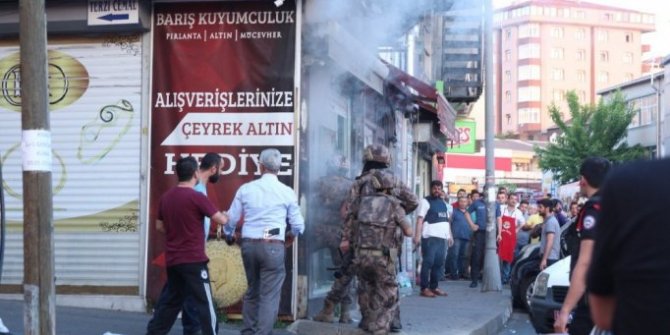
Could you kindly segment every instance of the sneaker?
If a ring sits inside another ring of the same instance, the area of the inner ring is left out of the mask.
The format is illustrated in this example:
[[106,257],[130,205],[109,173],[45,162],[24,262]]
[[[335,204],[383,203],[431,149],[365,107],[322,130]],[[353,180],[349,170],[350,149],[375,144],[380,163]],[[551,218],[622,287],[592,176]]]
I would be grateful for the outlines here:
[[425,297],[434,298],[436,297],[435,293],[431,290],[427,288],[421,290],[420,296]]
[[434,289],[432,291],[435,295],[440,296],[444,296],[444,297],[448,296],[448,293],[438,288]]
[[478,282],[474,281],[468,286],[471,288],[475,288],[477,287],[477,283]]

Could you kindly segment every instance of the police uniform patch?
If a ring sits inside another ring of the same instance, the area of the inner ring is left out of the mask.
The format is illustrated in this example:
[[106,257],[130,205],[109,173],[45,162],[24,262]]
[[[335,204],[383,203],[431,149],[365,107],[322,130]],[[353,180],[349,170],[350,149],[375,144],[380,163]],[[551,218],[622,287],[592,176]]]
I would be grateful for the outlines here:
[[203,269],[201,272],[201,276],[203,280],[204,279],[206,280],[208,278],[208,274],[206,270]]
[[585,229],[592,229],[594,226],[596,222],[595,218],[593,216],[589,215],[590,216],[586,216],[583,220],[583,225]]

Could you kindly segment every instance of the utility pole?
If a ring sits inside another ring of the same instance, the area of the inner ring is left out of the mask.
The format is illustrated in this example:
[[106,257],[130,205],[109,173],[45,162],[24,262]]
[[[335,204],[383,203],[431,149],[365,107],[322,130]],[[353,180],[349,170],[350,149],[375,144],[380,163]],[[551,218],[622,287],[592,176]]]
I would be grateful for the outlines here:
[[661,122],[663,114],[662,113],[662,101],[661,97],[662,89],[662,82],[659,80],[657,85],[654,85],[654,81],[657,73],[661,72],[654,73],[652,68],[652,72],[650,76],[650,85],[656,94],[657,111],[656,120],[656,158],[661,159],[663,155],[661,148],[662,148],[662,131]]
[[495,213],[495,173],[494,140],[494,120],[493,97],[494,93],[493,72],[493,35],[494,31],[493,26],[493,8],[492,0],[483,0],[485,8],[485,23],[483,32],[485,37],[484,45],[485,73],[485,154],[486,161],[485,192],[488,203],[488,211],[485,255],[483,277],[482,291],[501,291],[502,289],[499,258],[497,252],[497,229]]
[[52,179],[51,166],[52,158],[50,125],[48,112],[46,15],[45,14],[45,0],[19,0],[19,21],[22,129],[21,151],[23,175],[24,283],[24,334],[29,335],[55,335],[55,301],[52,193]]

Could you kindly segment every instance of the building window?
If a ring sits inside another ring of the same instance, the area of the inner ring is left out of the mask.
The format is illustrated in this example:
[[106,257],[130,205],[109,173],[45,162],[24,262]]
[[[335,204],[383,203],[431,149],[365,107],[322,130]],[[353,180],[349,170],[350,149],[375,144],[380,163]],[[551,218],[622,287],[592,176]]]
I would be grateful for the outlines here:
[[519,38],[538,37],[540,36],[540,31],[539,24],[535,23],[532,23],[528,24],[520,25],[518,30]]
[[609,82],[609,73],[606,71],[601,71],[599,74],[598,78],[598,82],[603,83],[605,84]]
[[578,82],[586,82],[586,71],[582,70],[577,70],[577,78]]
[[541,94],[541,90],[539,86],[527,86],[523,87],[519,87],[517,90],[517,102],[540,101]]
[[557,38],[563,38],[564,36],[564,28],[562,27],[552,27],[551,34],[552,37]]
[[633,54],[630,52],[625,52],[623,55],[623,63],[628,64],[632,64],[633,62]]
[[523,44],[518,46],[518,58],[521,59],[527,59],[531,58],[536,59],[540,58],[540,45],[538,44]]
[[642,22],[646,24],[654,24],[655,22],[655,15],[651,14],[643,14],[642,17]]
[[564,57],[564,49],[562,48],[552,48],[551,57],[553,59],[563,59]]
[[584,28],[578,28],[576,32],[575,33],[575,38],[579,40],[581,40],[585,39],[586,33],[586,29]]
[[628,128],[640,126],[648,125],[654,123],[657,115],[657,102],[655,94],[638,98],[630,101],[629,103],[633,109],[637,112]]
[[559,89],[554,89],[552,92],[552,97],[554,102],[559,102],[564,100],[565,92],[565,90]]
[[511,29],[506,29],[505,32],[506,39],[509,39],[507,40],[511,39],[511,34],[512,36]]
[[511,101],[511,91],[507,90],[505,93],[505,99],[507,103],[510,103]]
[[630,15],[630,22],[633,23],[640,23],[642,18],[640,14],[632,13]]
[[625,42],[628,43],[632,43],[633,41],[633,34],[631,33],[626,33],[625,36]]
[[601,41],[605,42],[608,41],[609,37],[608,31],[603,29],[600,29],[598,32],[598,40]]
[[585,11],[581,10],[576,10],[574,13],[574,17],[578,19],[585,19],[586,16]]
[[614,19],[616,22],[620,22],[623,21],[623,13],[619,12],[616,12],[614,15]]
[[557,8],[553,7],[545,7],[544,10],[544,14],[545,16],[556,17],[557,15]]
[[585,61],[586,59],[586,50],[584,49],[578,49],[576,52],[576,60],[581,61]]
[[626,73],[625,76],[625,80],[628,81],[632,81],[634,79],[634,75],[631,73]]
[[511,59],[511,50],[505,50],[505,61],[510,61]]
[[564,80],[565,76],[564,69],[559,68],[556,68],[552,69],[552,76],[551,76],[553,80],[560,81]]
[[507,70],[506,72],[505,70],[505,80],[507,81],[511,81],[511,71]]
[[569,18],[570,16],[570,9],[568,8],[559,8],[558,11],[558,16],[560,17]]
[[579,100],[580,104],[581,102],[582,104],[587,102],[586,97],[586,92],[583,90],[579,90],[577,93]]
[[540,72],[540,66],[538,65],[524,65],[518,67],[518,79],[519,81],[526,80],[539,80],[541,79]]
[[521,124],[534,123],[538,123],[540,122],[539,117],[540,119],[540,110],[537,108],[522,108],[518,110],[518,123]]
[[604,13],[603,16],[603,20],[606,21],[613,21],[614,17],[615,16],[611,13]]
[[609,62],[609,53],[606,51],[601,51],[599,55],[601,56],[599,57],[601,62]]

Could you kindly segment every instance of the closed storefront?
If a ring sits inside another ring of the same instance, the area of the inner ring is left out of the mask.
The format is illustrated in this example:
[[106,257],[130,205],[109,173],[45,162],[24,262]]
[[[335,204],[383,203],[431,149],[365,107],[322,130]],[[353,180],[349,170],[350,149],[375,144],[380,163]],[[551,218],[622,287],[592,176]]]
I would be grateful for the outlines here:
[[[139,35],[112,34],[98,37],[55,37],[49,39],[48,53],[49,87],[49,113],[52,138],[53,221],[54,225],[56,285],[59,293],[91,293],[139,295],[142,272],[142,246],[139,214],[140,184],[140,143],[142,52]],[[2,81],[0,100],[0,156],[2,160],[8,225],[5,261],[2,277],[2,292],[20,293],[23,274],[23,200],[21,142],[21,79],[18,40],[0,44],[0,74]]]

